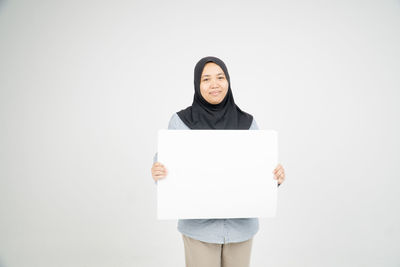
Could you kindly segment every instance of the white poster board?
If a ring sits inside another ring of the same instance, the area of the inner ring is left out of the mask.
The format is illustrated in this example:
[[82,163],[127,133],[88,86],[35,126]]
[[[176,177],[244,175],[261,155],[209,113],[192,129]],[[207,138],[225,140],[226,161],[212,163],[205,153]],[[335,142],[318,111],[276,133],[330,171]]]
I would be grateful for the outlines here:
[[270,130],[158,130],[158,161],[165,165],[169,173],[164,179],[158,180],[157,193],[157,219],[243,218],[256,217],[274,217],[276,213],[277,191],[277,180],[273,179],[273,172],[278,162],[278,135],[276,131]]

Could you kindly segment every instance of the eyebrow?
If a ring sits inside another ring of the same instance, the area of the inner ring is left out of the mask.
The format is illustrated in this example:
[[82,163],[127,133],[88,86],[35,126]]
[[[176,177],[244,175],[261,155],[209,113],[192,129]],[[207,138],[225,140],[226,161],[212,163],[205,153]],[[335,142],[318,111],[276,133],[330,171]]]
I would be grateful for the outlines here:
[[[217,76],[222,75],[224,75],[224,73],[218,73]],[[212,75],[210,75],[204,75],[201,77],[208,77]]]

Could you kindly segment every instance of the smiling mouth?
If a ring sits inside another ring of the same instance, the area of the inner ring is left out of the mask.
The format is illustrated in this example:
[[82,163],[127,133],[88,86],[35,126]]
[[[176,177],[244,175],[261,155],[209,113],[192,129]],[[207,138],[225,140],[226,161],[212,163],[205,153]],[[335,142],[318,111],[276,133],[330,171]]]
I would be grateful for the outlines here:
[[215,96],[221,93],[221,91],[213,91],[215,92],[210,92],[211,95]]

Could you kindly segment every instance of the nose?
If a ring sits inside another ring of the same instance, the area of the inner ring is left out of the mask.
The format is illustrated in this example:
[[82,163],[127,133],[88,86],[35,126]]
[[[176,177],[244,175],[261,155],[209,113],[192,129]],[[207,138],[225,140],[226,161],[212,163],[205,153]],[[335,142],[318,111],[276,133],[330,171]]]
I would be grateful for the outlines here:
[[218,83],[216,79],[212,79],[211,86],[211,88],[214,88],[218,87]]

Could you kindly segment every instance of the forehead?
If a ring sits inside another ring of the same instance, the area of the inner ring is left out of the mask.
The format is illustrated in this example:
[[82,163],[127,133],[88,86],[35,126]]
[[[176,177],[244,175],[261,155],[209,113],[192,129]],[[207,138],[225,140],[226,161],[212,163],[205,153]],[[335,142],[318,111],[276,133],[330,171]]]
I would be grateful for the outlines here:
[[213,62],[209,62],[204,66],[203,70],[202,75],[216,75],[220,73],[224,74],[224,72],[220,66]]

